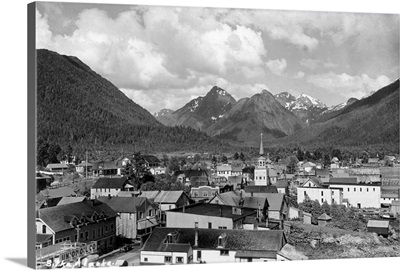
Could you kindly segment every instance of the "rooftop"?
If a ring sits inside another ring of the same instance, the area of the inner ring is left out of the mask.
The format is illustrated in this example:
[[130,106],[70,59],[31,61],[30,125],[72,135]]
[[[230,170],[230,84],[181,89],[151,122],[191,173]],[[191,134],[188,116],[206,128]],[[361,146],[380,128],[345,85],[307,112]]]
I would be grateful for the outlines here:
[[114,189],[119,188],[119,189],[123,188],[124,184],[130,182],[127,178],[123,177],[119,178],[115,178],[101,177],[103,178],[99,178],[93,186],[92,188],[112,188]]
[[255,215],[256,213],[254,209],[236,207],[242,210],[242,214],[233,214],[232,208],[237,206],[231,206],[214,204],[202,203],[198,204],[194,204],[183,207],[175,208],[166,212],[181,212],[187,214],[193,214],[198,215],[209,216],[229,218],[233,220],[237,220],[250,215]]
[[[198,249],[218,250],[218,238],[223,234],[227,235],[224,249],[242,251],[260,251],[264,252],[268,251],[277,253],[287,242],[282,230],[230,230],[208,229],[197,229],[198,233]],[[177,244],[189,244],[194,247],[195,243],[195,233],[196,229],[192,228],[166,228],[156,227],[143,247],[142,250],[147,251],[164,251],[166,247],[166,243],[167,235],[170,233],[174,235],[174,242]]]

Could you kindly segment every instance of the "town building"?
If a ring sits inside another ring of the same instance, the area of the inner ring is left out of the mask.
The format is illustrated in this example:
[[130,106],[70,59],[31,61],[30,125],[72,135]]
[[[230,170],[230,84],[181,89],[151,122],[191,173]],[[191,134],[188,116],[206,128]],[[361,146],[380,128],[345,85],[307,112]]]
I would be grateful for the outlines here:
[[83,160],[80,164],[76,165],[76,172],[77,172],[81,174],[85,174],[86,172],[89,173],[92,171],[93,165],[91,163],[84,161]]
[[154,227],[158,226],[159,224],[157,220],[159,216],[158,208],[157,204],[144,197],[113,197],[99,197],[98,200],[110,206],[119,215],[116,219],[116,235],[119,236],[130,239],[140,239],[151,233]]
[[256,212],[252,209],[233,206],[222,205],[203,203],[199,203],[173,209],[165,212],[166,214],[166,227],[193,228],[196,226],[199,228],[218,229],[243,229],[243,220],[248,216],[256,216]]
[[60,173],[67,172],[69,170],[69,166],[67,164],[63,163],[51,163],[46,166],[46,170],[51,171],[49,172]]
[[[255,262],[277,261],[279,257],[278,254],[287,243],[284,233],[280,230],[269,231],[247,230],[205,229],[204,228],[156,228],[151,235],[146,243],[140,251],[140,263],[144,265],[147,264],[171,264],[204,263]],[[292,258],[287,253],[283,253],[288,255],[287,261]]]
[[92,187],[91,190],[91,194],[90,198],[95,199],[102,196],[115,196],[121,191],[133,191],[134,189],[133,183],[131,181],[124,177],[112,178],[104,177],[100,177]]
[[52,188],[48,188],[39,192],[36,196],[36,201],[39,202],[43,202],[45,207],[51,207],[57,205],[62,198],[65,197],[76,197],[76,193],[75,192],[71,187],[67,186],[61,186],[63,187]]
[[270,160],[264,157],[264,151],[263,147],[262,134],[261,135],[260,148],[259,155],[260,155],[258,159],[257,158],[257,163],[255,168],[254,171],[254,185],[259,186],[269,185],[270,183],[267,164],[270,163]]
[[119,175],[118,173],[119,171],[118,162],[114,161],[96,161],[92,162],[92,170],[93,176],[104,177],[109,176],[109,177],[113,176],[117,176]]
[[36,224],[36,232],[38,236],[44,238],[51,237],[51,245],[67,241],[85,243],[96,242],[100,254],[114,249],[115,244],[116,226],[116,221],[117,213],[107,205],[97,200],[86,200],[86,201],[62,205],[40,209],[37,211]]
[[191,199],[195,200],[196,202],[199,201],[208,201],[214,197],[219,193],[219,187],[205,186],[201,186],[199,187],[192,187],[190,192],[191,196]]
[[313,178],[308,180],[302,185],[297,188],[297,204],[303,203],[307,198],[313,201],[316,200],[321,204],[325,202],[330,205],[334,203],[341,205],[344,197],[343,194],[343,189],[339,187],[335,188],[330,188],[329,186],[323,185],[315,178]]
[[227,178],[232,175],[232,166],[229,164],[222,164],[217,166],[217,176],[219,177],[223,177]]
[[387,237],[389,234],[389,221],[387,220],[368,220],[367,227],[367,232],[375,233],[382,236]]

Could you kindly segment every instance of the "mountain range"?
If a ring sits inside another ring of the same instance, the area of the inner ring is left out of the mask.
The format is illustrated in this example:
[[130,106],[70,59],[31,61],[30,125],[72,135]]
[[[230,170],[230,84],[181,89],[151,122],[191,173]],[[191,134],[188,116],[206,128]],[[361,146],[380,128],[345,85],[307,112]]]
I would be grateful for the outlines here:
[[206,95],[195,98],[176,111],[165,109],[153,115],[125,95],[116,87],[77,58],[46,50],[37,50],[37,137],[42,140],[57,143],[63,146],[70,145],[79,148],[91,147],[96,148],[109,146],[116,148],[133,146],[149,151],[210,150],[232,149],[228,142],[233,142],[237,145],[255,146],[259,143],[260,133],[264,134],[263,138],[272,146],[301,145],[305,147],[326,145],[347,146],[390,145],[399,147],[399,80],[360,100],[350,99],[345,103],[329,108],[313,97],[303,94],[296,98],[286,92],[274,95],[266,90],[252,96],[237,100],[224,89],[214,85]]

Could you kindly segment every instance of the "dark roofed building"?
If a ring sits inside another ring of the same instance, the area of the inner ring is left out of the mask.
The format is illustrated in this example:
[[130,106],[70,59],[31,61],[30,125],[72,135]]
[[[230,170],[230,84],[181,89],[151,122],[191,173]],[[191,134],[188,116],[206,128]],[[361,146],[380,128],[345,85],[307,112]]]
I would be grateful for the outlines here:
[[47,169],[52,172],[65,172],[69,170],[69,166],[67,164],[63,163],[51,163],[46,166],[46,170]]
[[116,161],[94,161],[96,162],[92,162],[92,167],[93,175],[98,176],[114,176],[118,175],[118,162]]
[[141,156],[145,162],[148,167],[152,168],[159,167],[161,163],[161,162],[156,156],[152,155],[141,155]]
[[244,189],[245,192],[250,194],[253,193],[278,193],[276,186],[268,185],[263,186],[259,185],[255,185],[253,186],[246,186]]
[[86,200],[86,201],[62,205],[37,210],[36,225],[37,223],[37,234],[52,234],[52,244],[68,241],[88,243],[92,241],[96,241],[98,246],[99,252],[105,252],[113,249],[115,244],[115,227],[117,213],[107,205],[97,200]]
[[358,183],[357,178],[358,177],[349,177],[335,178],[331,177],[329,181],[329,184],[356,184]]
[[57,205],[62,198],[65,197],[76,197],[76,194],[74,190],[68,186],[62,186],[64,187],[52,188],[48,188],[39,192],[36,196],[36,200],[39,202],[45,202],[45,206],[50,207]]
[[208,186],[209,184],[208,177],[204,176],[192,176],[191,178],[190,176],[189,182],[187,182],[188,185],[189,183],[191,187],[193,187],[197,188],[201,186]]
[[[277,253],[286,245],[287,241],[283,231],[272,230],[268,231],[248,230],[194,229],[196,228],[156,228],[153,232],[140,252],[140,260],[142,264],[159,262],[165,264],[164,257],[168,254],[164,254],[167,245],[188,244],[193,248],[193,262],[204,262],[208,263],[225,262],[258,261],[269,261],[277,259]],[[180,263],[173,256],[169,262],[173,264]],[[185,253],[188,249],[182,247],[178,250]],[[190,263],[189,255],[185,263]]]
[[117,196],[117,194],[121,191],[133,191],[134,187],[131,181],[124,177],[114,178],[100,177],[92,187],[91,190],[91,199],[93,199],[97,198],[101,196]]
[[368,220],[367,227],[367,232],[373,232],[386,237],[389,235],[389,221],[387,220]]
[[151,233],[152,229],[159,224],[157,220],[158,214],[158,205],[145,197],[134,197],[100,197],[98,200],[110,206],[119,216],[116,221],[116,234],[128,238],[133,239],[142,237]]

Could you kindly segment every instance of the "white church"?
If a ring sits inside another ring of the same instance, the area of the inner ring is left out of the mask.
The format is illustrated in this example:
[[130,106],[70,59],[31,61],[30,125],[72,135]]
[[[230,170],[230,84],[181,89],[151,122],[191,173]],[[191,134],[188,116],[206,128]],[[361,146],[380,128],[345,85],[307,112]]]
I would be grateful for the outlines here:
[[269,170],[271,166],[271,159],[270,161],[268,154],[266,158],[264,155],[263,143],[263,139],[262,138],[263,134],[261,133],[260,151],[259,153],[260,157],[257,159],[257,163],[254,172],[254,179],[255,185],[259,186],[263,186],[270,185],[271,183],[269,176]]

